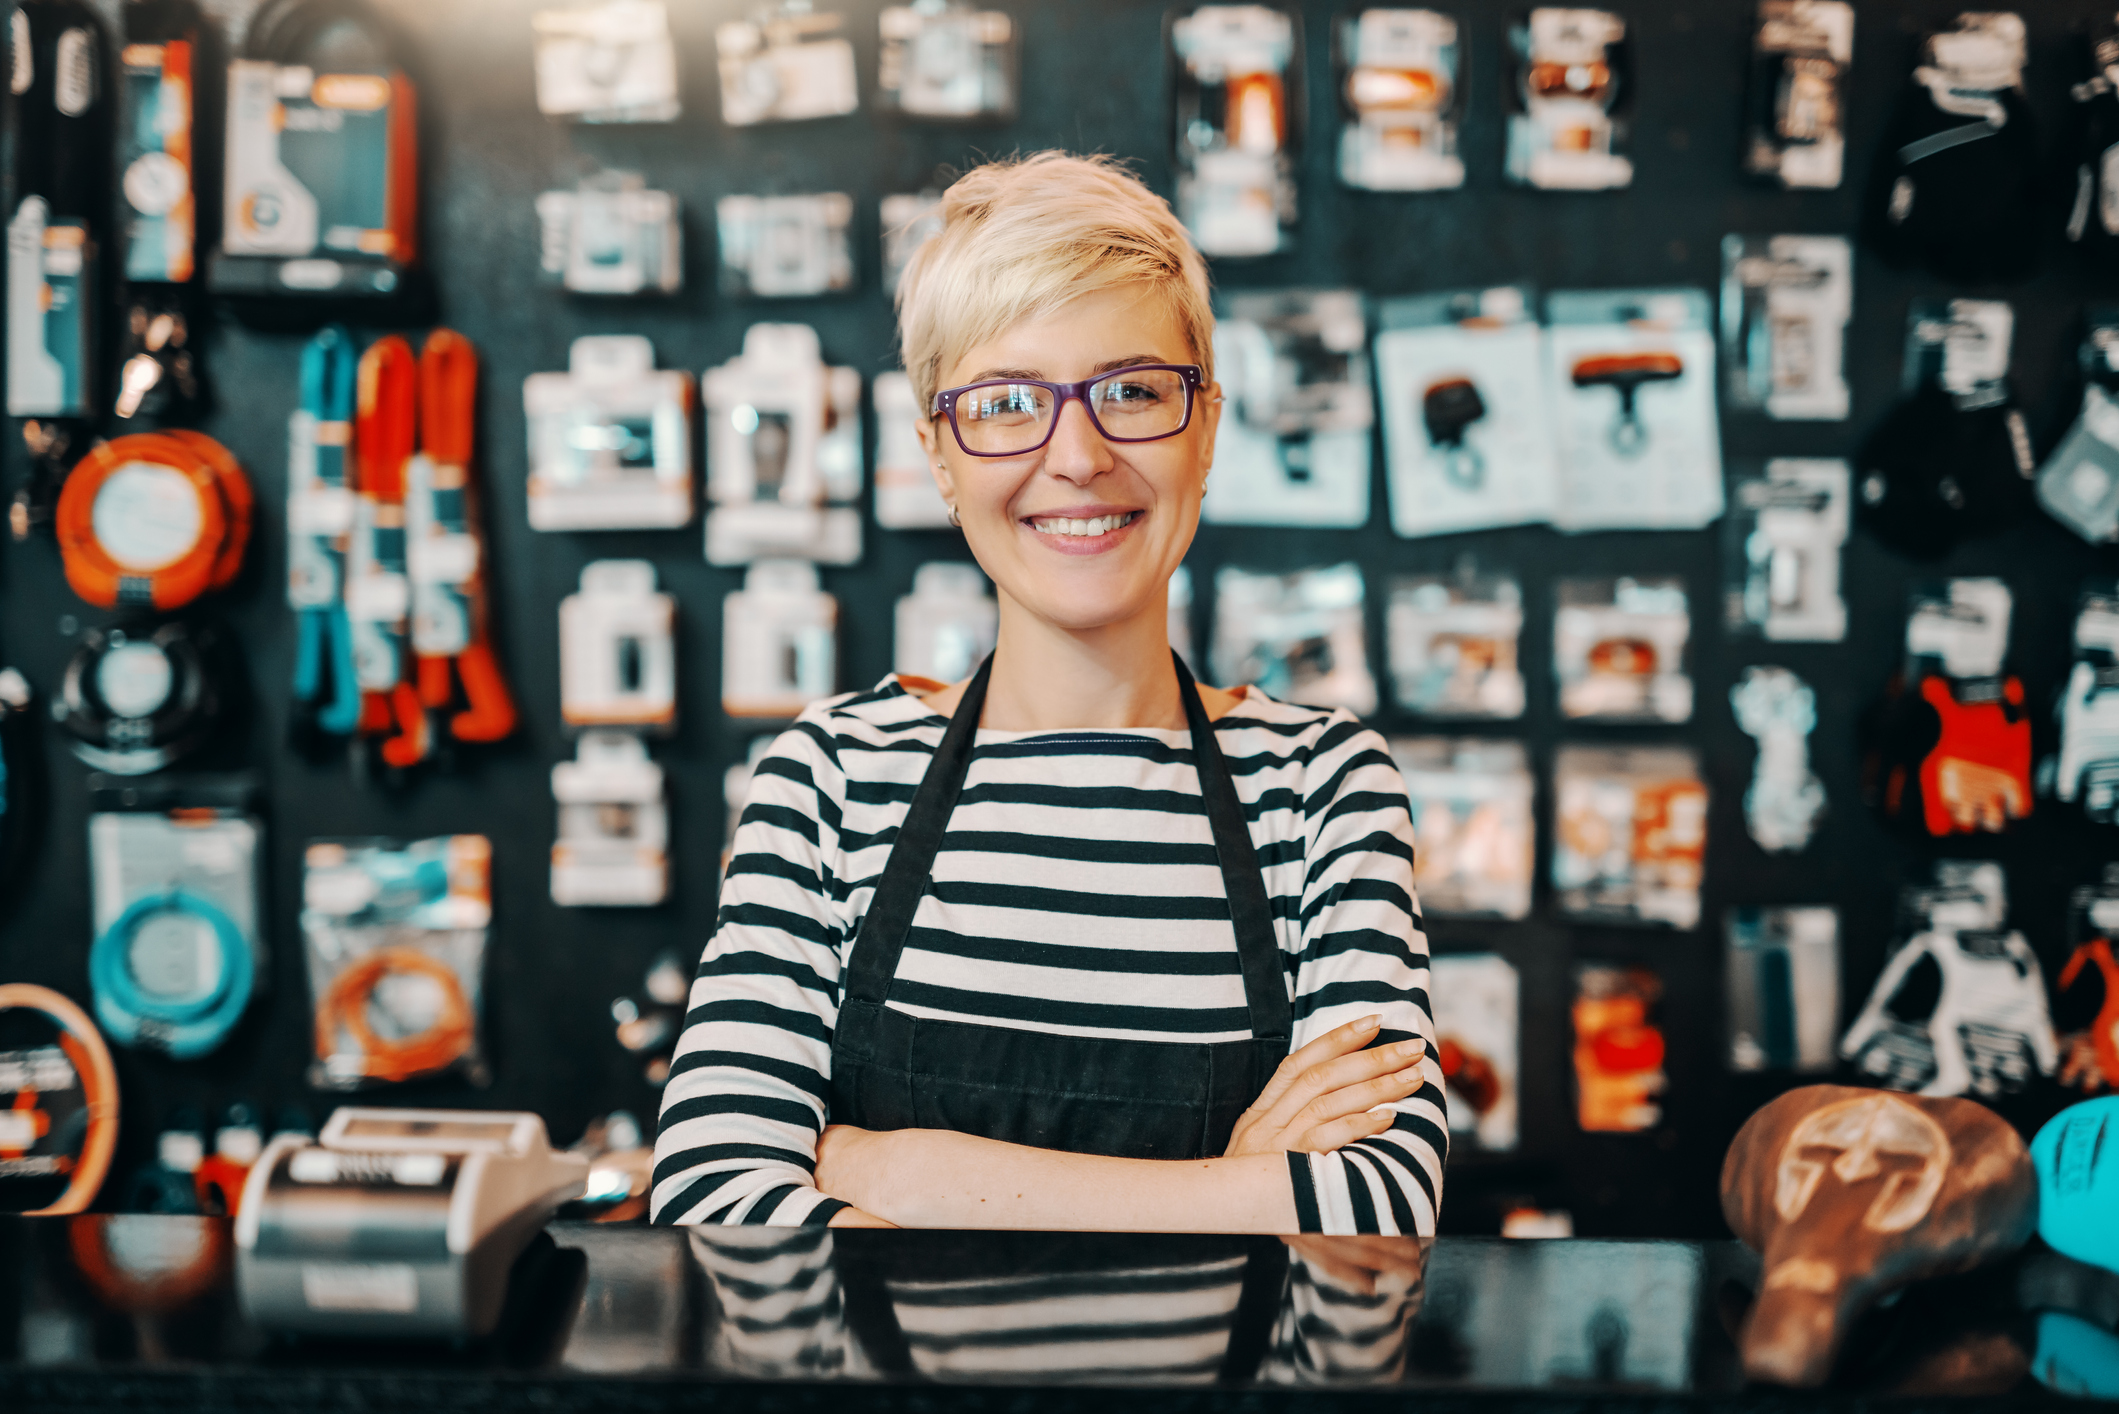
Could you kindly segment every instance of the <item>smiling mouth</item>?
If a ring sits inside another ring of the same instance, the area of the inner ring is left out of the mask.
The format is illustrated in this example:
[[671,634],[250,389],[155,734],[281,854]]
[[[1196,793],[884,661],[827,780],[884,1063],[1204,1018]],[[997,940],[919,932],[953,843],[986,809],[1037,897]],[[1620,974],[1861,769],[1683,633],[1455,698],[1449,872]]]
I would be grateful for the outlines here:
[[1036,517],[1027,519],[1027,523],[1039,533],[1071,537],[1094,537],[1112,532],[1134,522],[1143,512],[1133,511],[1084,519],[1060,517]]

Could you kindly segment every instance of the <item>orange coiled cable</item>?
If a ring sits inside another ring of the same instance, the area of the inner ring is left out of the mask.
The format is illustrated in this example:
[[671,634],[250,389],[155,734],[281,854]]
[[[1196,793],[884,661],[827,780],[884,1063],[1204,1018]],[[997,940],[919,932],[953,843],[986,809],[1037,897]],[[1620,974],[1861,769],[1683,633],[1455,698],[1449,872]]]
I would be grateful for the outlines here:
[[[337,976],[317,1011],[316,1045],[320,1059],[335,1054],[340,1030],[350,1035],[364,1056],[364,1075],[377,1080],[400,1081],[439,1071],[462,1057],[470,1048],[475,1030],[469,1002],[454,970],[445,963],[409,947],[385,947],[358,959]],[[436,982],[443,1001],[437,1021],[425,1031],[400,1040],[380,1037],[368,1021],[368,1008],[377,984],[391,974],[418,974]]]

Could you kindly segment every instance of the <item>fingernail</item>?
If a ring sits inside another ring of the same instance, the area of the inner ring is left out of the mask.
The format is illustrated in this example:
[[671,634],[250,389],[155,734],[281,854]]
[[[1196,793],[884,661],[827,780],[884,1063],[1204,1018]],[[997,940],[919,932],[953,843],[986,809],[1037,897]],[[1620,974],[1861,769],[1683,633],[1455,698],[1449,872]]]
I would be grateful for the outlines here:
[[1418,1055],[1424,1052],[1424,1042],[1416,1038],[1397,1043],[1391,1048],[1394,1055],[1403,1056],[1411,1056]]
[[1400,1071],[1396,1077],[1400,1081],[1409,1084],[1417,1084],[1423,1081],[1424,1077],[1421,1071],[1416,1067]]
[[1378,1015],[1373,1015],[1363,1018],[1353,1023],[1353,1028],[1357,1031],[1367,1031],[1379,1029],[1382,1018]]

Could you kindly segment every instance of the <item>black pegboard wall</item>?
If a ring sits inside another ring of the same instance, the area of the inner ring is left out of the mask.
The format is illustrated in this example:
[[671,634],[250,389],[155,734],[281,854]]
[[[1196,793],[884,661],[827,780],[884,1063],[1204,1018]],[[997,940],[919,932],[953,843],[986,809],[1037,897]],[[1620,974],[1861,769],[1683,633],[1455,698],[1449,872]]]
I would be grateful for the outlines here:
[[[1022,25],[1023,111],[1007,126],[922,125],[873,112],[878,0],[843,0],[862,75],[863,111],[845,118],[744,130],[720,124],[711,31],[746,4],[673,4],[685,115],[669,126],[569,127],[534,111],[529,0],[381,1],[408,39],[421,87],[426,252],[443,321],[474,339],[484,360],[478,442],[501,660],[525,714],[518,736],[397,793],[353,784],[342,765],[312,763],[284,749],[294,634],[284,599],[285,438],[301,336],[258,333],[224,318],[206,332],[204,357],[219,400],[203,426],[240,457],[260,492],[260,530],[240,581],[187,616],[220,625],[240,647],[251,698],[204,767],[250,767],[266,779],[270,993],[223,1049],[195,1064],[120,1053],[126,1112],[117,1175],[145,1159],[171,1107],[301,1103],[320,1119],[334,1100],[306,1088],[310,1014],[297,922],[302,846],[315,837],[486,832],[496,845],[485,1023],[496,1079],[486,1090],[430,1083],[375,1098],[538,1110],[562,1143],[616,1105],[652,1116],[657,1096],[613,1038],[607,1009],[663,947],[702,948],[713,925],[724,772],[756,730],[719,714],[721,601],[741,575],[704,564],[699,531],[536,534],[525,521],[523,377],[564,366],[570,340],[594,332],[647,334],[662,366],[697,372],[734,356],[751,322],[795,320],[817,327],[828,359],[872,374],[895,367],[894,321],[879,282],[878,200],[989,156],[1054,146],[1124,155],[1159,192],[1172,191],[1163,7],[1124,0],[999,1]],[[1899,660],[1906,588],[1928,574],[2001,574],[2016,588],[2015,661],[2040,706],[2039,752],[2054,746],[2044,708],[2063,677],[2078,581],[2115,564],[2042,517],[1919,566],[1856,534],[1844,561],[1852,621],[1844,644],[1770,646],[1721,634],[1719,531],[1566,536],[1531,528],[1403,542],[1388,529],[1379,442],[1372,516],[1360,531],[1204,528],[1191,555],[1204,645],[1213,572],[1223,563],[1278,570],[1357,559],[1368,577],[1371,659],[1383,675],[1382,595],[1390,575],[1452,568],[1466,552],[1525,581],[1528,715],[1491,733],[1529,741],[1541,782],[1539,907],[1522,925],[1430,919],[1437,950],[1498,950],[1522,970],[1522,1153],[1458,1165],[1446,1226],[1487,1227],[1509,1194],[1571,1209],[1584,1234],[1720,1235],[1714,1180],[1729,1135],[1784,1080],[1728,1075],[1724,1062],[1720,916],[1735,903],[1828,902],[1842,909],[1845,1005],[1851,1015],[1883,963],[1898,888],[1940,855],[2006,860],[2015,915],[2051,972],[2063,957],[2067,892],[2115,855],[2114,836],[2047,807],[2006,836],[1920,846],[1888,832],[1859,805],[1856,720]],[[1624,4],[1636,36],[1635,185],[1619,194],[1565,195],[1512,190],[1501,179],[1504,6],[1459,4],[1470,38],[1466,189],[1434,196],[1351,193],[1333,177],[1332,4],[1303,0],[1309,139],[1301,158],[1302,227],[1290,254],[1215,266],[1219,286],[1354,285],[1375,297],[1516,280],[1546,288],[1717,284],[1724,233],[1852,233],[1873,150],[1923,27],[1948,20],[1956,5],[1868,0],[1859,7],[1847,184],[1837,192],[1785,193],[1741,184],[1735,169],[1751,0]],[[679,605],[680,732],[654,752],[669,770],[675,874],[672,902],[654,910],[564,910],[549,902],[550,764],[572,753],[558,722],[556,613],[586,561],[615,556],[649,558]],[[1548,886],[1550,765],[1561,740],[1681,740],[1701,748],[1713,799],[1703,928],[1691,933],[1577,926],[1556,917]],[[2075,322],[2084,303],[2119,296],[2119,272],[2090,269],[2061,247],[2056,221],[2042,275],[2002,289],[1965,289],[1860,258],[1848,358],[1854,415],[1842,424],[1724,417],[1724,458],[1733,466],[1775,455],[1849,456],[1895,398],[1908,299],[1933,294],[1999,294],[2017,303],[2016,382],[2044,448],[2066,423]],[[1679,730],[1561,728],[1550,670],[1552,581],[1567,574],[1682,574],[1693,592],[1697,719]],[[539,285],[534,197],[603,166],[639,170],[686,208],[686,290],[669,301],[580,299]],[[1642,961],[1663,974],[1671,1085],[1665,1126],[1646,1136],[1583,1135],[1573,1123],[1567,1008],[1574,961]],[[722,194],[827,191],[855,196],[859,287],[845,295],[801,301],[733,300],[715,294],[711,211]],[[29,865],[0,898],[0,975],[87,997],[86,770],[42,732],[48,798]],[[1744,834],[1741,803],[1754,752],[1727,709],[1727,689],[1748,662],[1785,663],[1818,689],[1814,756],[1832,811],[1801,855],[1768,858]],[[842,604],[841,687],[869,685],[890,668],[891,608],[921,562],[966,554],[953,532],[884,532],[870,523],[863,561],[822,575]],[[109,618],[72,598],[48,541],[0,547],[0,657],[50,693],[82,627]],[[2031,96],[2050,141],[2059,131],[2091,0],[2031,4]],[[1422,728],[1387,705],[1375,724],[1393,735]],[[2058,1101],[2046,1090],[2016,1106],[2026,1122]],[[211,6],[235,38],[249,5]]]

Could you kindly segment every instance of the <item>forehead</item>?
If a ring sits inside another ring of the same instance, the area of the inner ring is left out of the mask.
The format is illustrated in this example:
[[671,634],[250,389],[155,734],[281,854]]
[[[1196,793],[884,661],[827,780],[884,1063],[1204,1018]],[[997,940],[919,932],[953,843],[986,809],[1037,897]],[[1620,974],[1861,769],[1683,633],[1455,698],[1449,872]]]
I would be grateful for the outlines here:
[[1074,381],[1113,361],[1145,358],[1165,362],[1197,362],[1199,354],[1187,337],[1173,297],[1159,285],[1136,283],[1090,291],[1047,311],[1032,314],[964,350],[952,366],[942,369],[941,386],[948,387],[998,371],[1038,376],[1049,381]]

